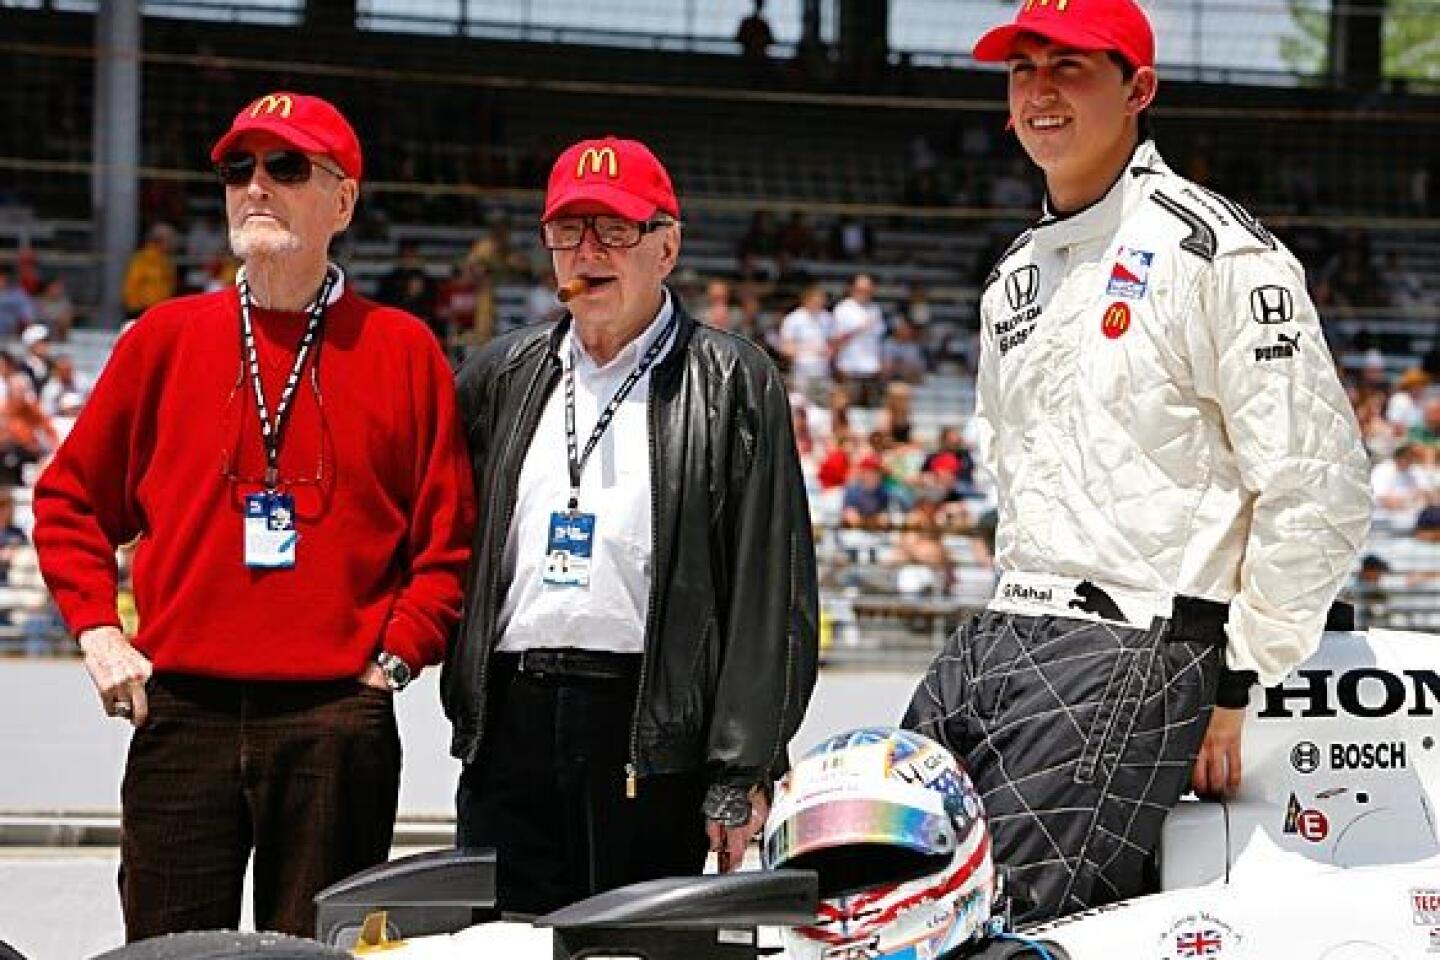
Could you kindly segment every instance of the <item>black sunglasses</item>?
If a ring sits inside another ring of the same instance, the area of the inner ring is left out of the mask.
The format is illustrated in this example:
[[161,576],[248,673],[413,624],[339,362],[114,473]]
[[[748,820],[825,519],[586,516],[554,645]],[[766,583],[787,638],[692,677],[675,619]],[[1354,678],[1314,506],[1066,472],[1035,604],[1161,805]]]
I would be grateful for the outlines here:
[[278,149],[269,152],[260,157],[253,153],[239,151],[227,152],[215,165],[215,171],[226,186],[241,186],[249,184],[253,177],[258,164],[262,164],[268,176],[277,183],[291,185],[303,184],[309,180],[315,166],[342,180],[346,178],[344,174],[312,159],[301,151],[290,149]]

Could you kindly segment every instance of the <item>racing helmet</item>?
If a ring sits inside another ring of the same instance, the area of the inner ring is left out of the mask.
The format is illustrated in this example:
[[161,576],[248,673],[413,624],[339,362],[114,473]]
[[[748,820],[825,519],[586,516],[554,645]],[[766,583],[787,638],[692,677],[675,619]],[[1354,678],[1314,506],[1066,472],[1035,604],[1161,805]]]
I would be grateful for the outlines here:
[[876,727],[841,732],[811,749],[781,781],[764,831],[762,855],[766,867],[816,870],[821,901],[815,923],[786,931],[786,955],[801,960],[856,960],[876,958],[932,960],[979,936],[990,918],[996,883],[990,839],[980,798],[965,770],[944,747],[923,735],[903,729]]

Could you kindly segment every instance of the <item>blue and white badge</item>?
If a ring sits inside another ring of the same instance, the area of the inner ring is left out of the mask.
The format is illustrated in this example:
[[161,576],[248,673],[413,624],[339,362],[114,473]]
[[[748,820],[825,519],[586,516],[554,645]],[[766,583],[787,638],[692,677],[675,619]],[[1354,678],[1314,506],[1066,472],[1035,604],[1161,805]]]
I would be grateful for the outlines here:
[[247,568],[274,569],[292,568],[296,563],[298,536],[295,526],[294,497],[289,494],[269,491],[244,496],[244,561]]
[[581,512],[558,511],[551,514],[546,560],[543,577],[545,583],[567,586],[589,587],[590,583],[595,523],[595,515]]
[[1117,252],[1116,260],[1112,266],[1107,289],[1107,296],[1141,300],[1145,295],[1148,287],[1148,277],[1155,256],[1153,252],[1120,246]]

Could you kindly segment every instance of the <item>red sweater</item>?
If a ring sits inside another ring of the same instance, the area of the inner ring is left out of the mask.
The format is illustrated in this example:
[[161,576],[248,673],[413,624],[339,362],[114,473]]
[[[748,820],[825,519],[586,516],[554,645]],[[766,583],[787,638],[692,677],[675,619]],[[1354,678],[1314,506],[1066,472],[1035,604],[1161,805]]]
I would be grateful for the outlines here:
[[[471,473],[448,366],[430,331],[412,315],[369,302],[347,289],[326,313],[319,356],[319,397],[311,385],[310,362],[295,395],[280,458],[280,485],[295,496],[298,555],[294,569],[251,570],[243,562],[243,498],[259,489],[265,462],[251,380],[242,374],[238,295],[234,289],[168,301],[150,310],[121,338],[74,429],[36,485],[34,539],[45,579],[72,632],[118,623],[115,548],[139,537],[132,575],[141,629],[135,643],[157,669],[242,679],[328,679],[356,676],[381,647],[400,656],[416,670],[441,659],[460,608],[475,509]],[[253,311],[267,402],[272,415],[307,320],[303,313]]]

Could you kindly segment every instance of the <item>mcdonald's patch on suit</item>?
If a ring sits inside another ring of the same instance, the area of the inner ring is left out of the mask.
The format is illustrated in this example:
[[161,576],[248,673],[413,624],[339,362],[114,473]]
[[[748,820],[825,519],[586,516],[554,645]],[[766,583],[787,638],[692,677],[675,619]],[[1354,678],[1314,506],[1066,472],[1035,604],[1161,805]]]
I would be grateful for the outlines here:
[[1121,302],[1114,302],[1106,310],[1102,319],[1101,330],[1108,339],[1117,339],[1127,332],[1131,324],[1131,310],[1128,304]]

